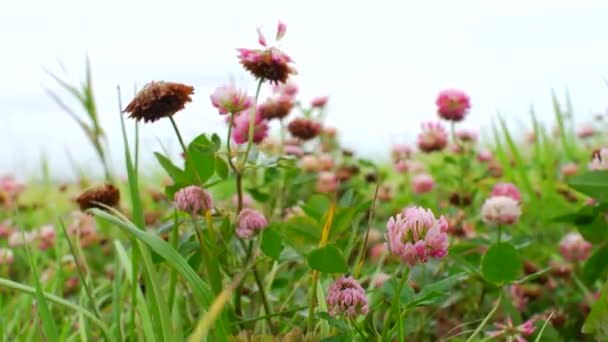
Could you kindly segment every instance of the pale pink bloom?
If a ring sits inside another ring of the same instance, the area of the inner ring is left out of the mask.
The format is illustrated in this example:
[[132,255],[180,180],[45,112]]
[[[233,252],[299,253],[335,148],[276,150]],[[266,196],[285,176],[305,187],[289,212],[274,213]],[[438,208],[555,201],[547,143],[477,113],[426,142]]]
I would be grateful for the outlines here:
[[328,126],[324,126],[323,129],[323,134],[333,138],[334,137],[337,135],[337,129],[334,127]]
[[[7,200],[9,204],[17,199],[17,198],[25,189],[25,185],[19,182],[13,177],[9,175],[4,176],[0,177],[0,198],[3,197]],[[0,204],[3,202],[0,199]]]
[[389,275],[385,273],[381,272],[382,273],[378,273],[374,278],[374,287],[379,288],[381,288],[385,282],[389,279],[390,279],[390,275]]
[[394,217],[390,218],[387,223],[387,233],[390,251],[394,254],[401,256],[402,260],[413,267],[416,263],[424,263],[428,261],[429,257],[442,258],[446,256],[448,252],[448,236],[447,234],[448,224],[443,215],[437,220],[430,209],[424,209],[420,207],[408,207]]
[[261,231],[265,229],[268,225],[267,221],[263,214],[256,210],[248,208],[244,208],[239,214],[237,218],[237,227],[235,232],[236,236],[242,239],[249,239]]
[[381,257],[385,254],[389,252],[388,245],[388,244],[383,242],[381,243],[377,243],[373,245],[370,249],[370,259],[374,262],[375,262],[379,261]]
[[299,156],[303,155],[304,151],[300,146],[294,145],[285,145],[284,148],[284,152],[288,155]]
[[355,318],[360,315],[366,315],[369,310],[365,291],[361,285],[356,280],[349,276],[337,279],[328,289],[326,301],[327,301],[328,311],[331,316],[338,316],[343,315],[347,318]]
[[35,232],[25,232],[17,231],[17,230],[12,232],[8,239],[8,246],[12,248],[21,246],[32,242],[35,240],[36,236]]
[[[243,144],[248,143],[250,123],[250,115],[249,111],[243,111],[239,116],[235,118],[233,130],[232,135],[233,141],[237,144]],[[262,141],[267,137],[269,128],[267,120],[263,119],[260,113],[257,109],[254,120],[253,139],[253,143],[258,143]]]
[[315,108],[323,108],[327,104],[329,97],[327,96],[318,96],[320,97],[316,97],[311,100],[311,106]]
[[521,215],[521,209],[518,202],[511,197],[503,196],[494,196],[487,199],[482,206],[481,213],[483,221],[492,225],[510,225],[516,223]]
[[578,165],[575,163],[571,163],[573,162],[565,164],[564,164],[561,169],[561,173],[566,177],[569,177],[575,175],[578,171]]
[[521,285],[516,284],[511,286],[510,287],[510,292],[512,299],[513,306],[519,311],[521,312],[525,309],[525,305],[529,302],[525,294]]
[[0,248],[0,265],[9,265],[13,263],[14,261],[14,255],[12,250],[7,248]]
[[276,40],[278,41],[282,39],[286,32],[287,26],[286,24],[280,21],[279,20],[277,27]]
[[408,160],[407,163],[407,167],[408,171],[414,174],[425,172],[425,165],[422,163],[418,161],[414,160]]
[[174,203],[177,209],[188,213],[192,215],[200,214],[204,215],[208,211],[213,209],[213,200],[211,194],[206,190],[200,187],[192,185],[181,189],[174,194]]
[[460,140],[464,142],[476,142],[478,138],[477,132],[473,131],[474,130],[461,129],[456,132],[456,137]]
[[324,171],[319,173],[318,178],[316,184],[316,189],[318,192],[322,192],[326,193],[335,191],[338,187],[338,180],[335,174],[331,172]]
[[332,156],[328,154],[323,154],[318,158],[319,164],[319,169],[322,171],[328,171],[332,169],[334,165],[334,161]]
[[394,160],[398,160],[409,159],[413,153],[413,149],[408,145],[404,144],[397,144],[393,145],[391,155],[393,159]]
[[594,136],[597,132],[594,126],[590,125],[591,124],[586,124],[579,128],[577,132],[577,136],[582,139],[585,139]]
[[448,141],[448,136],[447,132],[440,122],[425,122],[421,124],[421,131],[418,136],[417,141],[418,147],[421,151],[429,153],[430,152],[443,150],[446,146]]
[[560,252],[564,258],[569,261],[583,261],[589,258],[592,249],[592,245],[582,237],[582,235],[576,232],[571,232],[566,235],[560,242],[559,248]]
[[41,251],[46,250],[54,246],[56,238],[56,233],[54,225],[43,225],[39,230],[37,234],[38,242],[38,246]]
[[253,99],[247,95],[246,91],[237,89],[233,84],[229,84],[216,88],[215,92],[210,97],[213,106],[218,109],[220,114],[237,113],[249,109],[253,103]]
[[434,185],[434,180],[432,176],[428,174],[421,174],[414,176],[412,179],[412,186],[413,192],[417,194],[421,194],[429,192],[433,189]]
[[394,165],[395,170],[399,173],[406,173],[408,170],[408,165],[407,161],[401,160],[395,162]]
[[608,147],[605,147],[601,149],[600,150],[593,153],[593,158],[591,162],[588,166],[589,170],[593,171],[604,170],[608,170]]
[[85,248],[94,244],[98,239],[96,224],[95,220],[93,216],[84,214],[80,212],[72,212],[72,220],[70,224],[67,228],[67,233],[72,236],[77,237],[81,247]]
[[299,164],[301,169],[305,172],[316,172],[320,169],[320,164],[318,158],[313,155],[304,155],[300,160]]
[[513,341],[520,342],[526,342],[525,336],[529,336],[533,334],[535,330],[534,322],[535,320],[534,318],[529,320],[518,326],[514,326],[510,317],[507,320],[506,324],[502,323],[495,323],[496,330],[488,332],[488,336],[493,337],[503,337]]
[[493,156],[491,151],[487,150],[483,150],[479,152],[477,156],[478,161],[483,162],[489,162],[493,160]]
[[13,230],[11,226],[11,222],[8,220],[4,220],[6,221],[0,222],[0,238],[5,238],[10,236],[13,231]]
[[491,193],[491,197],[500,196],[504,196],[509,197],[513,199],[518,202],[521,202],[521,194],[518,188],[514,184],[510,183],[496,183],[493,188]]
[[[243,208],[247,208],[252,206],[253,205],[253,201],[252,197],[248,194],[244,193],[242,197],[242,204]],[[236,194],[235,193],[232,197],[231,201],[233,206],[236,207],[238,207],[238,195]]]
[[447,89],[440,92],[436,100],[437,110],[440,117],[446,120],[457,122],[463,120],[465,116],[468,112],[471,106],[469,96],[461,90],[453,89]]
[[266,48],[267,44],[266,40],[261,30],[261,27],[257,27],[256,30],[258,37],[258,43]]

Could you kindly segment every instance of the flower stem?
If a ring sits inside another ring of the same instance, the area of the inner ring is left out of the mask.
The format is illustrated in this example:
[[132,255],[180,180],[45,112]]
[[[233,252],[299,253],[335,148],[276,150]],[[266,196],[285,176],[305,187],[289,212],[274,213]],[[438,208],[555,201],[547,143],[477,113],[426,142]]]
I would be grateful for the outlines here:
[[362,248],[362,251],[354,273],[354,277],[357,278],[361,270],[364,261],[367,248],[367,245],[369,237],[369,231],[370,231],[374,214],[374,211],[378,194],[380,183],[377,183],[375,189],[374,195],[372,203],[368,220],[368,224],[365,237]]
[[173,127],[179,142],[182,148],[186,162],[190,161],[191,164],[193,168],[194,173],[200,186],[204,185],[198,173],[190,159],[190,157],[186,146],[180,132],[174,119],[173,116],[169,116],[170,121]]
[[498,225],[497,244],[498,243],[502,242],[501,241],[502,235],[502,225]]
[[464,146],[463,142],[458,139],[456,135],[455,126],[456,125],[455,121],[451,121],[450,127],[451,129],[451,134],[453,142],[458,146],[459,150],[459,154],[458,158],[459,162],[459,170],[460,174],[459,175],[460,179],[458,193],[458,206],[462,207],[464,203],[465,189],[466,186],[464,181],[465,175],[465,171]]
[[[406,268],[402,275],[396,291],[395,290],[393,301],[390,309],[387,313],[384,323],[382,331],[382,341],[387,341],[389,337],[390,325],[390,319],[394,313],[396,309],[398,313],[397,318],[397,324],[399,324],[399,331],[401,339],[399,340],[403,341],[402,334],[403,336],[403,328],[400,319],[401,314],[401,310],[399,306],[400,302],[402,288],[409,275],[409,268]],[[393,275],[396,276],[398,271]]]
[[256,90],[254,101],[251,112],[250,116],[248,136],[248,141],[246,151],[241,165],[241,169],[243,169],[248,159],[250,150],[253,143],[254,134],[255,126],[255,121],[257,110],[257,104],[260,92],[264,80],[262,77],[258,83]]

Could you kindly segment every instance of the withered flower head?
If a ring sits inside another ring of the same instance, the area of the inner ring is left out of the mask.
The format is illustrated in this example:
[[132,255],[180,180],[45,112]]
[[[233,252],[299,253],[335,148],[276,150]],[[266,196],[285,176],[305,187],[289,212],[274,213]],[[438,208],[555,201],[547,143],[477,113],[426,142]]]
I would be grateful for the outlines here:
[[164,117],[168,117],[185,108],[185,104],[192,101],[191,97],[194,93],[194,87],[179,83],[159,81],[152,81],[145,86],[135,97],[123,111],[125,113],[130,113],[129,117],[138,121],[142,120],[147,123],[156,121]]
[[99,204],[102,204],[111,207],[113,207],[117,205],[120,199],[120,193],[118,189],[111,184],[105,184],[105,185],[89,189],[84,192],[77,197],[76,201],[79,205],[81,210],[84,211],[91,208],[99,208],[105,211],[105,208]]
[[310,119],[302,118],[297,118],[289,123],[288,128],[289,132],[295,137],[299,138],[303,140],[309,140],[314,138],[319,135],[321,131],[321,127],[320,123]]
[[259,106],[259,110],[262,117],[269,120],[276,118],[281,119],[287,116],[290,112],[294,106],[292,99],[287,97],[280,97],[276,99],[269,99],[264,103]]
[[456,192],[455,192],[450,195],[449,200],[450,203],[455,206],[467,206],[471,205],[472,199],[472,195],[467,193],[463,195],[460,194]]

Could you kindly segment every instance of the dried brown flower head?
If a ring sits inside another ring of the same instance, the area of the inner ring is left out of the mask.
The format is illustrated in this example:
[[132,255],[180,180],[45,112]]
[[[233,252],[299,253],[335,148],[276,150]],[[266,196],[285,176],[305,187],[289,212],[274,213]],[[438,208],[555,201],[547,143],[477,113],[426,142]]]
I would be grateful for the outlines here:
[[153,122],[162,118],[171,116],[185,107],[185,104],[192,101],[191,96],[194,92],[194,87],[179,83],[159,81],[159,82],[152,81],[145,86],[126,107],[123,112],[130,113],[129,117],[135,119],[136,121]]
[[271,83],[277,84],[286,82],[290,75],[295,75],[297,72],[294,67],[288,64],[292,62],[291,58],[282,51],[276,48],[261,49],[237,49],[239,52],[239,59],[244,68],[248,71],[257,79],[267,80]]
[[288,128],[289,132],[294,136],[303,140],[309,140],[314,138],[318,136],[321,130],[321,124],[311,119],[301,118],[297,118],[289,123]]
[[118,203],[120,199],[120,193],[118,189],[111,184],[106,184],[103,186],[96,187],[85,191],[77,197],[76,201],[79,205],[81,210],[84,211],[91,208],[95,208],[106,209],[98,203],[111,207],[115,207]]
[[467,193],[463,195],[460,194],[456,192],[455,192],[450,195],[449,200],[450,203],[455,206],[467,206],[471,205],[472,201],[472,195]]
[[270,120],[276,118],[281,119],[285,117],[290,113],[294,106],[293,101],[289,98],[281,98],[277,99],[271,99],[267,101],[259,106],[259,110],[262,118]]

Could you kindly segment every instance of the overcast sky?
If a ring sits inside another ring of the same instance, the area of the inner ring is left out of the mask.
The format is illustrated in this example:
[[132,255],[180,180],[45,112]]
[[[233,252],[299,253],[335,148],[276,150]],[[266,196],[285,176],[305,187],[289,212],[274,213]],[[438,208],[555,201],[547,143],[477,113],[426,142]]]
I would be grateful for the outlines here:
[[[95,168],[93,153],[79,128],[45,95],[44,86],[56,89],[56,84],[42,71],[44,67],[61,74],[58,59],[64,63],[73,81],[79,81],[83,74],[85,52],[91,57],[95,89],[103,124],[108,133],[117,167],[121,164],[121,146],[115,86],[121,84],[127,101],[134,85],[142,85],[151,80],[169,80],[192,84],[196,89],[195,101],[175,117],[188,138],[200,132],[222,130],[221,118],[209,103],[208,95],[216,87],[234,77],[239,85],[253,90],[253,82],[237,63],[235,47],[257,47],[255,28],[260,25],[271,41],[279,18],[289,25],[281,47],[296,61],[302,101],[317,95],[331,94],[329,123],[339,126],[342,139],[346,145],[367,154],[385,153],[390,143],[413,140],[421,120],[435,119],[434,102],[438,90],[448,87],[462,88],[471,95],[473,109],[464,126],[473,128],[488,124],[498,109],[513,122],[528,120],[528,108],[532,102],[543,119],[551,119],[550,91],[553,87],[561,95],[569,88],[579,122],[584,122],[595,112],[604,110],[608,104],[608,90],[602,78],[608,75],[608,27],[605,23],[608,0],[590,0],[332,1],[151,1],[90,1],[3,1],[0,5],[0,36],[2,43],[0,70],[0,110],[2,130],[0,137],[0,172],[34,172],[43,150],[47,153],[55,172],[70,172],[66,156],[68,151],[81,165]],[[158,138],[175,150],[177,143],[172,139],[169,121],[142,127],[144,156],[159,149]]]

